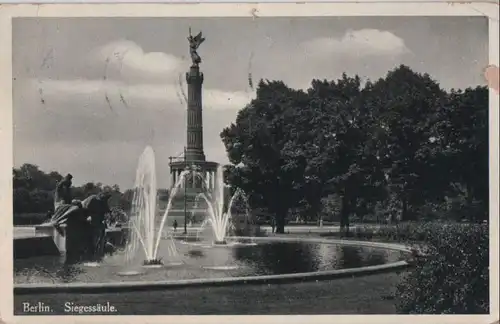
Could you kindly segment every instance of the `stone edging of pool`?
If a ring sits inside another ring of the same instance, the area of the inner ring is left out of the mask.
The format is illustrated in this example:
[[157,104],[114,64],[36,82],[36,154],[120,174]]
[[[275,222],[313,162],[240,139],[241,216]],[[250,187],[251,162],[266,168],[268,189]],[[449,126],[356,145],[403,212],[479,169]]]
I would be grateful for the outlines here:
[[[388,272],[406,269],[409,265],[406,261],[399,261],[380,265],[355,268],[301,273],[238,277],[186,279],[182,280],[117,282],[105,283],[29,284],[14,284],[14,294],[19,295],[25,295],[57,293],[107,293],[148,290],[161,290],[191,287],[212,286],[221,286],[251,284],[267,284],[312,281],[360,276],[384,272]],[[377,248],[407,252],[411,251],[409,248],[401,244],[346,240],[308,238],[294,237],[232,237],[235,239],[262,241],[304,242],[326,244],[338,244]]]

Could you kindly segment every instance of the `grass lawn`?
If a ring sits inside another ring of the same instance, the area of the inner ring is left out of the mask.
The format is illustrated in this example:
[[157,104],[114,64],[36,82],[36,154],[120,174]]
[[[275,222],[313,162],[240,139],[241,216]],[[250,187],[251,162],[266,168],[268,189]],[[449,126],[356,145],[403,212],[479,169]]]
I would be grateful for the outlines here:
[[286,284],[234,286],[230,287],[197,287],[172,290],[100,294],[73,294],[63,293],[57,294],[23,295],[14,297],[15,315],[23,315],[21,303],[26,302],[34,303],[42,302],[53,308],[53,314],[69,314],[64,312],[64,303],[71,302],[81,305],[90,305],[109,302],[119,311],[114,314],[133,315],[243,315],[249,314],[262,315],[310,314],[395,314],[394,301],[392,295],[401,276],[395,273],[387,273],[354,278],[348,278],[326,281]]

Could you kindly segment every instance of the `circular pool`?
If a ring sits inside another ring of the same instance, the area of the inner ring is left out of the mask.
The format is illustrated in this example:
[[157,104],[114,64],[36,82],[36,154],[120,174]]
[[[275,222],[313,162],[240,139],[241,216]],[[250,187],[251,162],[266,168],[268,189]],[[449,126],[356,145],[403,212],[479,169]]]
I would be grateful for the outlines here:
[[[14,279],[15,289],[18,293],[39,291],[110,289],[127,288],[131,289],[199,284],[266,282],[280,280],[300,280],[358,274],[398,268],[407,265],[403,260],[408,251],[404,246],[378,243],[298,238],[233,238],[227,247],[178,241],[161,241],[158,258],[163,260],[164,265],[155,267],[143,267],[144,256],[139,254],[135,258],[126,260],[124,254],[119,252],[107,257],[100,263],[85,263],[66,265],[63,257],[40,257],[14,260]],[[175,246],[176,255],[172,255],[172,242]]]

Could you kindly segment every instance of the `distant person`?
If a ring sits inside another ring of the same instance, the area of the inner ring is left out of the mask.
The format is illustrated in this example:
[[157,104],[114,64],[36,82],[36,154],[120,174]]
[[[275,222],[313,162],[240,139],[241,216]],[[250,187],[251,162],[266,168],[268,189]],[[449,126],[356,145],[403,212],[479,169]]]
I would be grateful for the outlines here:
[[174,220],[173,224],[174,232],[176,232],[178,225],[178,224],[177,220]]
[[270,226],[271,224],[272,233],[275,233],[275,229],[276,225],[274,217],[271,218]]

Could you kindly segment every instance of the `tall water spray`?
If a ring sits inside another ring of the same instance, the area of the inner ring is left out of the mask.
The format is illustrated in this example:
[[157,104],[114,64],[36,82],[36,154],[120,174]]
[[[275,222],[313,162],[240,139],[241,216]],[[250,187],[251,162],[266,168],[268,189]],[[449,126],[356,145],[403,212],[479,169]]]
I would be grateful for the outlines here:
[[[186,170],[180,173],[179,179],[174,185],[174,186],[171,190],[168,201],[167,206],[161,220],[159,228],[160,233],[162,232],[167,220],[168,215],[171,209],[173,200],[182,184],[186,185],[185,180],[186,176],[191,172],[187,170]],[[159,237],[157,237],[156,241],[153,252],[157,255],[159,247],[161,239],[160,235]]]
[[[137,250],[141,247],[145,255],[145,264],[159,264],[162,262],[157,258],[159,242],[162,238],[163,228],[168,211],[168,206],[163,217],[159,227],[156,226],[157,198],[157,186],[155,164],[155,156],[152,147],[146,147],[139,160],[134,187],[134,195],[129,223],[130,233],[130,239],[126,254],[129,261],[136,255]],[[172,238],[168,235],[167,239],[169,256],[176,256],[177,252]],[[170,198],[169,205],[171,204]]]
[[[211,193],[200,193],[197,198],[200,198],[205,201],[208,207],[207,213],[207,217],[202,227],[205,225],[210,225],[214,238],[214,244],[226,244],[226,238],[229,233],[228,233],[232,226],[231,219],[232,221],[232,214],[231,212],[233,204],[237,199],[243,195],[243,191],[237,189],[233,196],[230,198],[226,209],[225,206],[225,187],[223,177],[223,168],[219,165],[216,172],[215,187]],[[248,205],[246,211],[248,218]]]

